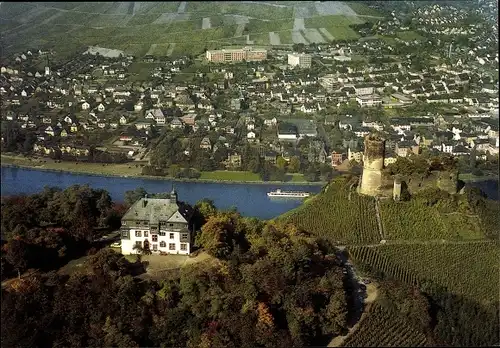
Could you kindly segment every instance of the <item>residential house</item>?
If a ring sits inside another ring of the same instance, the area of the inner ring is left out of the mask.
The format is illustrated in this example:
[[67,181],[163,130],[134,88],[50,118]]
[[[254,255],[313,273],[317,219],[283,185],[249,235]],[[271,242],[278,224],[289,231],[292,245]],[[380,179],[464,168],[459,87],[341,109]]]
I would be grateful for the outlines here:
[[349,161],[353,161],[353,160],[359,163],[361,163],[363,159],[363,151],[360,150],[355,148],[351,149],[352,148],[348,148],[348,159]]
[[181,118],[175,117],[171,120],[170,125],[170,127],[173,129],[179,129],[183,127],[183,120],[182,122]]
[[236,153],[229,153],[227,159],[225,162],[226,169],[227,168],[237,168],[241,167],[241,155]]
[[149,250],[154,253],[179,254],[189,255],[191,251],[192,245],[194,241],[192,220],[193,210],[188,206],[178,201],[176,192],[173,189],[168,198],[161,199],[144,197],[140,199],[132,205],[122,218],[122,225],[120,230],[121,236],[122,254],[135,254],[139,252],[135,247],[139,247]]
[[46,127],[45,131],[44,131],[47,135],[54,136],[55,136],[55,131],[54,127],[53,127],[49,125],[50,126]]
[[201,141],[200,146],[201,149],[210,150],[212,149],[212,145],[210,139],[208,137],[204,137]]
[[396,155],[400,157],[406,157],[411,153],[412,153],[413,148],[411,143],[404,141],[396,143],[395,150]]
[[152,124],[151,122],[145,121],[139,121],[135,123],[136,129],[140,130],[141,129],[150,129]]
[[343,163],[344,154],[333,151],[331,154],[331,163],[332,167],[335,167]]
[[271,117],[273,118],[265,118],[264,121],[264,125],[269,126],[275,126],[277,124],[277,120],[276,117]]
[[276,164],[277,159],[277,155],[279,155],[274,151],[266,151],[264,154],[264,160],[269,162],[273,164]]
[[441,150],[442,152],[452,154],[453,150],[453,144],[451,143],[444,143],[444,141],[441,145]]

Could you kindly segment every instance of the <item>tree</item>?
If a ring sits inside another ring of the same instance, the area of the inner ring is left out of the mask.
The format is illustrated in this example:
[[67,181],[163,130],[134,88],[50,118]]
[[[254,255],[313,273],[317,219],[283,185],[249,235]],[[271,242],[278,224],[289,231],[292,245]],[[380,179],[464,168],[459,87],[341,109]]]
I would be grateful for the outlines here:
[[182,170],[180,166],[176,164],[172,164],[168,169],[168,172],[171,177],[175,178],[179,178],[181,174]]
[[217,215],[209,217],[206,223],[202,226],[201,233],[197,237],[197,243],[195,244],[202,246],[205,251],[211,255],[220,258],[225,258],[229,256],[233,249],[233,245],[232,241],[234,229],[228,216]]
[[7,251],[6,250],[5,256],[6,260],[11,264],[18,274],[18,278],[20,279],[20,274],[26,267],[28,263],[28,245],[19,237],[13,239],[8,243],[6,247]]
[[277,167],[284,170],[286,167],[287,163],[285,159],[281,156],[278,156],[276,162]]
[[125,192],[124,199],[126,205],[130,207],[131,206],[137,201],[147,195],[147,191],[142,187],[139,187],[134,190],[129,191],[131,190]]
[[208,220],[211,217],[215,216],[217,213],[217,211],[213,201],[205,198],[199,201],[195,204],[195,209],[200,213],[204,220]]
[[288,165],[288,171],[291,173],[295,173],[299,172],[301,163],[300,164],[300,160],[297,156],[292,156]]

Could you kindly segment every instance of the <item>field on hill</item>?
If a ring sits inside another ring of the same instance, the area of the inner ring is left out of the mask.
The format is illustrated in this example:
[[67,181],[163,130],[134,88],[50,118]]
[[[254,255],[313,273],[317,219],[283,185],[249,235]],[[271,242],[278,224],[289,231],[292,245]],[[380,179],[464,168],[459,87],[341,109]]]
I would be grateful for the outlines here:
[[[290,45],[296,43],[322,43],[335,40],[356,39],[360,36],[348,25],[363,22],[369,18],[358,17],[348,3],[284,2],[276,3],[264,2],[126,2],[64,3],[23,3],[5,2],[0,4],[0,22],[2,54],[11,54],[30,48],[51,48],[65,55],[92,45],[123,50],[130,55],[142,56],[146,54],[161,55],[201,54],[205,48],[218,48],[225,45]],[[60,40],[63,33],[65,40]],[[162,48],[169,45],[168,49]]]
[[381,272],[387,276],[404,282],[426,287],[433,283],[438,286],[445,288],[450,292],[484,304],[491,303],[498,300],[498,280],[498,276],[500,269],[498,261],[500,257],[500,248],[498,243],[486,241],[473,242],[456,244],[446,243],[384,245],[375,247],[349,247],[348,250],[356,265],[369,268],[371,272]]
[[375,212],[375,206],[373,198],[359,196],[355,192],[349,193],[352,184],[342,176],[326,186],[325,192],[313,198],[308,202],[289,214],[282,217],[286,221],[293,223],[316,236],[325,238],[334,243],[343,244],[379,243],[380,239]]

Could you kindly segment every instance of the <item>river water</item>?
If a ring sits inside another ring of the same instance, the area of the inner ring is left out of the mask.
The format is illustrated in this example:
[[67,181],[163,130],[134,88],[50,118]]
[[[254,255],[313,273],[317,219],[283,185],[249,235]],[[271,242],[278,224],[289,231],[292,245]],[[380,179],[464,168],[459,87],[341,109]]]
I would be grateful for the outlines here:
[[193,205],[199,200],[206,198],[211,199],[218,209],[228,209],[235,206],[243,216],[256,217],[262,219],[271,219],[299,206],[302,201],[298,199],[267,198],[267,192],[280,188],[284,190],[293,190],[317,193],[321,191],[322,185],[255,184],[188,182],[174,182],[167,180],[97,176],[92,175],[42,171],[34,169],[30,169],[10,167],[1,167],[1,195],[32,194],[42,191],[45,186],[52,186],[64,188],[77,184],[83,185],[87,184],[92,188],[98,188],[107,190],[114,201],[123,201],[125,192],[143,186],[148,193],[170,192],[173,183],[178,194],[179,199]]
[[[276,189],[305,191],[317,194],[322,189],[321,185],[255,184],[208,183],[204,182],[174,182],[167,180],[97,176],[92,175],[42,171],[34,169],[7,167],[1,167],[1,196],[20,194],[32,194],[42,191],[45,186],[52,186],[64,188],[77,184],[83,185],[87,184],[93,188],[99,188],[107,190],[114,201],[123,201],[125,192],[143,186],[148,193],[170,192],[173,183],[180,199],[192,205],[202,198],[212,199],[218,209],[228,209],[235,206],[242,215],[266,219],[273,218],[299,206],[303,202],[299,199],[270,199],[266,193]],[[481,188],[491,199],[499,200],[498,181],[490,180],[468,184]]]

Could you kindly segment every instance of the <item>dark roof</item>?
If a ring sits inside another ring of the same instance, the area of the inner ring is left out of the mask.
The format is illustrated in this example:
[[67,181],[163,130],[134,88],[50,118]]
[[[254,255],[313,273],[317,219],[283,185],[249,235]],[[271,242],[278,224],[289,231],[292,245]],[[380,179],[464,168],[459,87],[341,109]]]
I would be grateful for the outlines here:
[[297,127],[293,124],[285,122],[280,122],[278,125],[278,132],[281,134],[297,134]]

